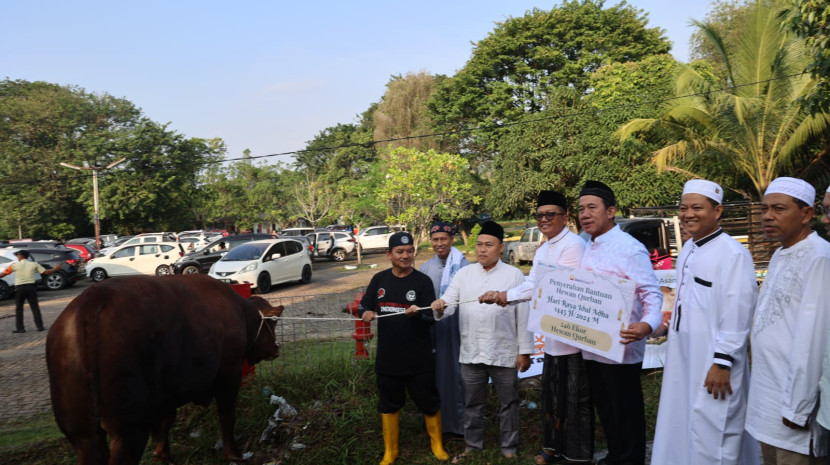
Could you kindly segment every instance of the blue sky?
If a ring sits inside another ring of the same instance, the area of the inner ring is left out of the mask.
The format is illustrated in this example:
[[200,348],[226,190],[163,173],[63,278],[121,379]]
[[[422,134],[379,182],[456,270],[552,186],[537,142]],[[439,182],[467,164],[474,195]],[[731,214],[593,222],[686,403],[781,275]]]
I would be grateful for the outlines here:
[[[391,75],[422,71],[451,75],[464,66],[472,51],[470,43],[485,37],[494,27],[494,23],[536,7],[548,10],[558,3],[519,0],[399,1],[313,2],[258,1],[254,2],[174,1],[116,2],[67,1],[6,2],[0,20],[4,44],[0,59],[0,78],[38,80],[81,87],[92,92],[103,92],[132,101],[152,120],[163,123],[189,137],[220,137],[228,143],[228,158],[238,158],[247,147],[255,156],[301,149],[321,130],[339,123],[350,123],[373,102],[379,100]],[[674,45],[672,53],[677,60],[688,61],[689,19],[703,19],[710,6],[709,0],[674,2],[663,0],[632,0],[628,3],[649,13],[649,25],[662,28]],[[269,162],[290,161],[287,157],[271,157]]]

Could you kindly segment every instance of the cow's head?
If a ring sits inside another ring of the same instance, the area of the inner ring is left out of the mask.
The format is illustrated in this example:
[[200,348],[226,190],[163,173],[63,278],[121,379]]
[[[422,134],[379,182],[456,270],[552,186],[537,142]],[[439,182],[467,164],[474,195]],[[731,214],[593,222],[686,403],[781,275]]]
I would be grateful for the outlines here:
[[266,300],[257,296],[253,296],[250,300],[260,313],[262,320],[259,326],[253,342],[249,347],[246,357],[251,365],[263,360],[272,360],[278,356],[279,352],[279,344],[277,343],[275,331],[277,321],[273,318],[279,317],[283,311],[283,306],[272,307]]

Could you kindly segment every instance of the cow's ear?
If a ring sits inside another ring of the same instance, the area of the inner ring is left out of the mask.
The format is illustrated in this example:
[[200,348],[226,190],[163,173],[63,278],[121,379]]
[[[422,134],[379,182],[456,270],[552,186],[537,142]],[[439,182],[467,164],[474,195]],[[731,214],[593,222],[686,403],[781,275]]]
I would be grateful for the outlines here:
[[267,317],[280,317],[284,309],[285,308],[281,305],[276,307],[271,307],[267,309],[262,310],[263,315]]

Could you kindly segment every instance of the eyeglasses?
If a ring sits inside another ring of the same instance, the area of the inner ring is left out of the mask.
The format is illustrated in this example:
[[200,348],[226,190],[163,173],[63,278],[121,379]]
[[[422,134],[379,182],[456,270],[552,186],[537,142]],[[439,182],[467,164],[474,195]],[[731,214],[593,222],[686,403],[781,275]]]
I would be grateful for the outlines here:
[[553,220],[558,215],[563,216],[563,217],[567,215],[566,213],[554,212],[545,212],[543,213],[536,213],[535,217],[537,221],[541,221],[542,219]]

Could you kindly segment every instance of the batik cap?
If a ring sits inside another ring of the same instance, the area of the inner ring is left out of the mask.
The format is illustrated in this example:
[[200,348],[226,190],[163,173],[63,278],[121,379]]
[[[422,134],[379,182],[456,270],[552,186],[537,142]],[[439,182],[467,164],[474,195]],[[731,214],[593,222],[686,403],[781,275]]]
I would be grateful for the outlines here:
[[430,237],[435,233],[446,233],[450,235],[450,236],[454,236],[455,232],[455,228],[452,224],[442,221],[438,221],[433,223],[430,229]]

